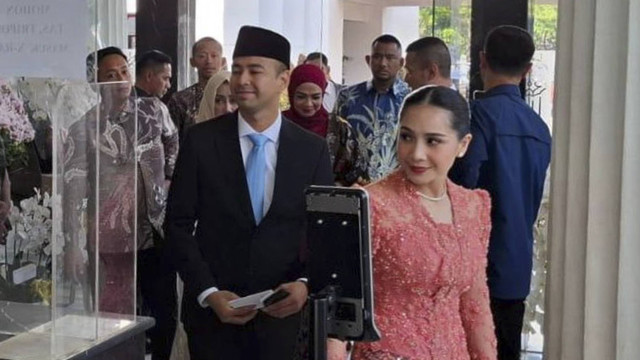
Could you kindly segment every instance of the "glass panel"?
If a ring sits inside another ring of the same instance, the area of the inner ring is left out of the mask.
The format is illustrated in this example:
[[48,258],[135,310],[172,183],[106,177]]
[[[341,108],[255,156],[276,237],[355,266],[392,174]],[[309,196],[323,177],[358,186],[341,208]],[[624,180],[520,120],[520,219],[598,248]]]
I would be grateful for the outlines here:
[[[555,67],[557,22],[558,8],[557,0],[530,0],[530,7],[529,11],[531,28],[536,48],[534,56],[532,69],[526,84],[526,99],[529,104],[544,120],[552,130],[553,119],[552,104],[553,106]],[[549,173],[546,178],[545,189],[534,232],[533,272],[532,277],[531,292],[526,301],[526,309],[524,321],[522,346],[530,358],[542,353],[544,339],[543,335],[544,301],[547,270],[547,233],[549,210],[549,184],[550,178]]]
[[454,84],[462,95],[467,97],[469,86],[469,75],[471,58],[469,53],[470,49],[471,13],[471,0],[434,0],[430,6],[426,6],[420,7],[419,23],[420,37],[433,36],[441,38],[448,45],[452,60],[451,77]]
[[[13,1],[0,1],[3,26],[20,28],[20,35],[12,39],[12,33],[3,30],[0,39],[2,45],[12,41],[19,50],[5,57],[6,46],[1,48],[3,59],[23,65],[9,70],[2,68],[3,75],[0,79],[0,206],[0,327],[0,359],[48,359],[51,352],[51,330],[56,276],[53,264],[61,249],[53,234],[57,200],[52,191],[53,136],[53,121],[58,112],[71,110],[56,109],[55,105],[62,89],[68,80],[38,77],[33,76],[51,76],[68,77],[70,68],[84,65],[85,48],[94,49],[95,37],[91,30],[94,17],[92,1],[81,2],[66,0],[52,6],[46,2],[24,4]],[[82,59],[70,59],[66,63],[58,61],[71,53],[83,52]],[[79,20],[71,22],[66,18],[70,7],[74,9]],[[51,61],[42,62],[43,56]]]
[[[6,228],[7,233],[0,242],[0,359],[34,359],[67,358],[127,329],[135,323],[137,224],[138,174],[136,169],[137,127],[137,103],[131,96],[131,83],[91,84],[82,80],[70,80],[65,73],[57,77],[37,78],[16,74],[0,80],[0,236]],[[99,21],[105,28],[111,14],[93,0],[87,0],[86,7],[77,9],[76,16],[85,15],[88,24],[84,32],[74,28],[87,53],[98,48]],[[77,57],[67,60],[84,68],[86,52],[79,61]],[[11,178],[11,189],[4,183],[2,173]],[[66,0],[60,4],[79,6],[78,2]],[[39,11],[48,11],[49,5],[42,5]],[[13,207],[9,208],[9,195],[13,200]]]
[[58,239],[65,242],[57,263],[55,328],[58,350],[67,348],[66,343],[71,339],[95,340],[110,334],[121,323],[108,320],[122,318],[131,321],[135,313],[135,261],[137,213],[136,201],[137,197],[135,155],[137,124],[137,104],[130,96],[132,85],[128,82],[93,84],[69,83],[68,90],[77,94],[86,93],[95,95],[87,97],[73,97],[70,104],[58,106],[87,106],[91,100],[98,99],[99,104],[94,106],[78,120],[66,126],[66,121],[57,122],[54,130],[57,137],[56,193],[61,200],[61,232],[65,236]]

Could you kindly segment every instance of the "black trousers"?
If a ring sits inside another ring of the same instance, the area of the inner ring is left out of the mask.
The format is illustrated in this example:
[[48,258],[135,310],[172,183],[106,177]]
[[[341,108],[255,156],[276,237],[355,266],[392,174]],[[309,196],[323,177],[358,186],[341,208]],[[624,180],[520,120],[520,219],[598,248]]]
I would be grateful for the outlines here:
[[157,248],[153,247],[138,252],[137,264],[138,276],[138,286],[142,297],[141,308],[141,315],[153,317],[156,321],[155,326],[147,331],[147,335],[151,342],[151,352],[153,360],[169,360],[176,329],[177,315],[176,272]]
[[[300,312],[283,319],[273,318],[261,312],[257,314],[255,318],[245,325],[231,325],[221,323],[211,308],[205,309],[194,309],[203,314],[199,319],[185,319],[185,328],[188,338],[188,342],[191,360],[292,360],[294,354],[300,322]],[[189,311],[184,305],[185,312]],[[196,301],[188,299],[184,301]]]
[[499,299],[491,297],[490,304],[494,322],[498,348],[498,360],[519,360],[521,351],[521,337],[525,307],[524,299],[510,300]]

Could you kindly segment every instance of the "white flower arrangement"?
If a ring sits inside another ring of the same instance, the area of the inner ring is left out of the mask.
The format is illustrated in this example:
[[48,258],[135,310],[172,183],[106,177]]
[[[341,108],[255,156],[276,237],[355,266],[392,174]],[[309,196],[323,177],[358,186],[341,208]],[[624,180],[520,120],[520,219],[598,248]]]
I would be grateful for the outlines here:
[[0,251],[0,263],[15,267],[25,263],[34,263],[37,268],[48,270],[52,255],[59,255],[62,251],[61,242],[55,242],[56,246],[52,242],[52,199],[48,193],[41,194],[38,189],[33,197],[22,200],[19,207],[14,205],[11,209],[8,218],[11,224],[11,229],[7,235],[4,251]]

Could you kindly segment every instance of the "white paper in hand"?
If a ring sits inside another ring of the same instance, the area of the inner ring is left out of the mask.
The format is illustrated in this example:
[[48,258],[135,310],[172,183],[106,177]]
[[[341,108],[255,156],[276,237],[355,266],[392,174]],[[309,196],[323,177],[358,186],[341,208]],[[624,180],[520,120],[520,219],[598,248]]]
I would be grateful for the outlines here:
[[237,299],[230,301],[229,304],[234,309],[243,307],[248,306],[254,306],[256,310],[264,307],[263,300],[270,296],[275,291],[271,290],[267,290],[262,292],[250,295]]

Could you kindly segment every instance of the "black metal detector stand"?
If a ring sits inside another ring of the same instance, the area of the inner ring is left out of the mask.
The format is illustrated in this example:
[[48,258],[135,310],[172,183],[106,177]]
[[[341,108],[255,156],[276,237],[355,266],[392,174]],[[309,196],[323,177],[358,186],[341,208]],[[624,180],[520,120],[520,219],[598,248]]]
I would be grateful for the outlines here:
[[319,294],[310,294],[311,312],[311,319],[313,322],[313,326],[311,327],[310,342],[310,356],[309,360],[327,360],[327,354],[328,326],[331,319],[331,310],[335,302],[336,296],[336,291],[334,287],[330,286],[323,289]]

